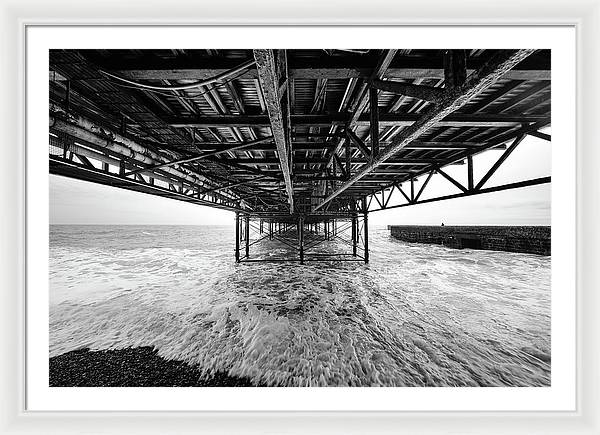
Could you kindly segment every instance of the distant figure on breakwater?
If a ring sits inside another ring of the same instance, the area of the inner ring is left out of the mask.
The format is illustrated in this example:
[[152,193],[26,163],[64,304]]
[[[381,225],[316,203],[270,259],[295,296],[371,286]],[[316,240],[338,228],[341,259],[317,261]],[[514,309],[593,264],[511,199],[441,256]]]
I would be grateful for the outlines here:
[[442,228],[444,225],[443,221],[441,224]]

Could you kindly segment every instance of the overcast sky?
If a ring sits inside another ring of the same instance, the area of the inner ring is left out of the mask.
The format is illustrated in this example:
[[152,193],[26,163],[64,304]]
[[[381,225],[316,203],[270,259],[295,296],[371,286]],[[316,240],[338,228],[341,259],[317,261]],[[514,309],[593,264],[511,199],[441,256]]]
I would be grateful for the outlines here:
[[[209,225],[233,225],[235,215],[230,212],[82,181],[50,175],[50,224],[176,224]],[[468,197],[371,213],[368,218],[373,225],[402,224],[461,225],[550,225],[550,211],[551,189],[550,184]],[[532,137],[527,137],[487,183],[486,187],[551,175],[551,143]],[[423,194],[422,199],[459,192],[457,188],[439,175],[434,175]],[[474,175],[476,183],[503,151],[492,150],[474,158]],[[466,185],[466,165],[449,166],[445,171]],[[401,202],[402,194],[395,191],[389,205]],[[406,184],[404,191],[409,193],[410,187]],[[423,176],[416,187],[425,180]]]

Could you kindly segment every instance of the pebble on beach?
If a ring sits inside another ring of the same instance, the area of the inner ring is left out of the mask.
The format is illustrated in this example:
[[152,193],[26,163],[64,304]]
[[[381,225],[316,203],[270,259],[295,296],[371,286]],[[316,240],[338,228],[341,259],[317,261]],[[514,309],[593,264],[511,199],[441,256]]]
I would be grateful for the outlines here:
[[72,351],[49,359],[49,387],[229,387],[250,387],[254,386],[249,379],[232,376],[225,373],[217,373],[207,378],[199,370],[184,362],[167,360],[159,356],[152,347],[140,347],[115,350],[106,350],[92,351],[85,349]]

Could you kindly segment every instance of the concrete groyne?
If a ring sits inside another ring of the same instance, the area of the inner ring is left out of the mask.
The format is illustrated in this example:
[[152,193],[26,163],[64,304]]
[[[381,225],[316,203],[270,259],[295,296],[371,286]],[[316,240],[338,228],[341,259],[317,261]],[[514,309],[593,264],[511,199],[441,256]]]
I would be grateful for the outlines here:
[[515,252],[547,255],[551,255],[551,227],[547,226],[400,226],[388,225],[392,236],[400,240],[409,242],[439,244],[448,247],[460,249],[464,248]]

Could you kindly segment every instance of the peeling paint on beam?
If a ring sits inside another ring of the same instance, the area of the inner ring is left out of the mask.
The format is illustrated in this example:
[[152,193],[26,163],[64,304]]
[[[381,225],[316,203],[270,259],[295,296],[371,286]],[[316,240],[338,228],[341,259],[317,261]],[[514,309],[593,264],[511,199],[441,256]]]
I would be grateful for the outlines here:
[[294,210],[294,197],[289,160],[289,151],[291,148],[291,144],[287,142],[287,135],[285,131],[286,120],[284,119],[279,90],[279,78],[276,67],[275,59],[276,59],[274,50],[253,50],[260,83],[264,96],[269,116],[270,124],[277,149],[277,152],[286,187],[291,214]]

